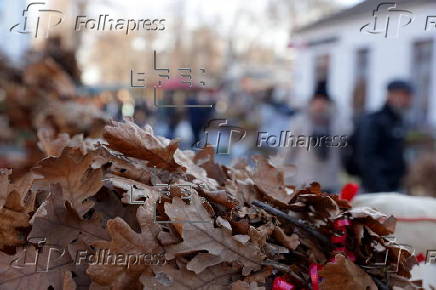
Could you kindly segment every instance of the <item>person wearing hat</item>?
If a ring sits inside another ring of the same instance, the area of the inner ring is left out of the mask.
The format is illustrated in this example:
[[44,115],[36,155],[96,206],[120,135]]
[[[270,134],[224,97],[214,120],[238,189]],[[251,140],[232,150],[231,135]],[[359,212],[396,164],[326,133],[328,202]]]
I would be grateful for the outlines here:
[[388,83],[386,102],[381,109],[364,117],[360,125],[358,137],[358,146],[357,155],[362,184],[365,190],[370,193],[381,192],[391,192],[400,190],[401,186],[402,180],[406,172],[406,165],[404,157],[406,128],[405,127],[405,114],[410,107],[413,93],[413,88],[408,82],[401,80],[396,80]]

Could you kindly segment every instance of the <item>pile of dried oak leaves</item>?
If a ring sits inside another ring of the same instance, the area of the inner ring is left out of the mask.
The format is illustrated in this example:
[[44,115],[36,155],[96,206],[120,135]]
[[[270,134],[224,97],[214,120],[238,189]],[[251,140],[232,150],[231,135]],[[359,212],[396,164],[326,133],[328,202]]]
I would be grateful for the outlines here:
[[[323,193],[317,184],[301,190],[285,184],[283,172],[261,156],[255,156],[255,169],[240,159],[231,168],[214,163],[214,149],[209,147],[197,152],[179,150],[177,141],[155,136],[151,127],[140,128],[130,121],[120,122],[111,122],[105,127],[103,139],[81,139],[62,134],[55,136],[39,131],[40,145],[47,157],[34,166],[30,172],[17,176],[9,170],[2,170],[0,177],[0,289],[267,289],[271,289],[274,279],[280,277],[295,289],[316,289],[319,281],[319,289],[421,289],[418,282],[409,282],[409,271],[415,260],[411,252],[392,241],[391,236],[395,223],[394,219],[369,209],[353,209],[347,201],[341,200],[336,196]],[[116,263],[78,263],[77,255],[81,252],[93,253],[101,249],[122,255],[152,253],[165,255],[166,264],[140,263],[127,266],[120,261]],[[253,201],[260,201],[290,216],[296,223],[253,205]],[[334,237],[344,237],[341,247],[334,245]],[[337,221],[348,221],[347,226],[337,227]],[[380,264],[386,256],[386,265]]]
[[95,106],[89,103],[90,98],[77,95],[75,85],[70,77],[60,65],[50,58],[37,58],[22,69],[18,69],[8,63],[6,58],[0,54],[0,117],[6,117],[6,123],[0,118],[0,145],[8,144],[16,147],[18,143],[25,143],[25,158],[20,162],[9,161],[9,157],[4,160],[0,154],[0,163],[4,167],[23,168],[28,169],[43,156],[36,145],[38,128],[48,128],[42,134],[49,135],[55,135],[59,133],[67,133],[73,135],[82,134],[86,137],[100,137],[106,121],[104,113]]

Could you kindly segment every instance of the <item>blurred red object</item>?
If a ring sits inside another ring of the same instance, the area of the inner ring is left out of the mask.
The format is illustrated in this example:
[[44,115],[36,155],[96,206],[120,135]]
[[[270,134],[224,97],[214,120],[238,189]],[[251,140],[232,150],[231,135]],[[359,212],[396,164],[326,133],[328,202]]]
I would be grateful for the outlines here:
[[296,289],[295,286],[287,281],[282,277],[276,277],[273,283],[272,290],[294,290]]
[[418,253],[420,254],[416,255],[416,259],[418,263],[422,263],[426,261],[426,256],[422,253]]
[[157,86],[157,83],[156,87],[163,89],[170,90],[183,90],[181,89],[190,90],[195,90],[201,88],[193,83],[190,84],[188,80],[181,78],[173,78],[175,79],[171,79],[162,81],[162,83],[160,87]]
[[349,183],[350,184],[346,184],[342,189],[340,194],[340,198],[348,201],[352,201],[353,199],[357,194],[359,190],[359,186],[357,184]]
[[309,268],[309,271],[312,283],[312,290],[319,290],[319,271],[322,267],[321,265],[315,264],[311,264]]

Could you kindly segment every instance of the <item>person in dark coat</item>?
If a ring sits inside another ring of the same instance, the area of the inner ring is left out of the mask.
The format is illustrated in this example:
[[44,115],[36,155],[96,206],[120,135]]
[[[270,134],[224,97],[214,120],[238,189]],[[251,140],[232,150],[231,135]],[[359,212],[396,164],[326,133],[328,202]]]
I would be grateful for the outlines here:
[[404,81],[397,80],[388,84],[387,89],[387,100],[384,106],[379,110],[363,118],[360,127],[358,137],[358,149],[357,156],[361,174],[362,184],[365,190],[369,193],[398,191],[401,187],[401,183],[406,171],[406,165],[404,157],[406,132],[404,116],[411,104],[413,90],[410,84]]
[[[202,91],[195,94],[190,95],[186,102],[187,105],[196,105],[194,106],[202,105],[206,107],[189,107],[187,110],[187,115],[191,126],[193,137],[193,144],[196,144],[200,141],[202,129],[206,129],[203,127],[213,118],[214,112],[213,102],[212,97],[210,93],[206,91]],[[208,105],[212,105],[212,107],[207,107]]]

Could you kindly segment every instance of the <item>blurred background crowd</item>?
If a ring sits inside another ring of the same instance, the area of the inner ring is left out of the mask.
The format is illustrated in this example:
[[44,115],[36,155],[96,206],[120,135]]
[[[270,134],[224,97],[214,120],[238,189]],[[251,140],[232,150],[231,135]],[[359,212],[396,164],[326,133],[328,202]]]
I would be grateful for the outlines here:
[[[390,7],[382,7],[375,13],[380,1],[311,0],[303,1],[273,0],[231,1],[170,0],[157,2],[134,0],[129,1],[101,0],[50,0],[40,7],[24,0],[0,0],[0,30],[2,57],[0,67],[0,166],[25,169],[40,158],[38,143],[45,138],[54,138],[62,133],[98,138],[107,119],[121,120],[129,116],[139,125],[151,124],[156,134],[171,138],[178,138],[182,149],[197,150],[208,143],[216,147],[216,161],[226,164],[237,158],[259,153],[271,156],[271,162],[280,164],[286,169],[288,181],[301,186],[317,180],[329,191],[336,192],[345,184],[351,181],[360,183],[365,192],[399,191],[421,195],[436,195],[436,183],[432,177],[436,170],[435,135],[436,117],[436,26],[433,33],[426,24],[427,15],[436,5],[430,1],[397,1],[401,7],[414,14],[414,22],[399,32],[391,32],[389,27],[372,27],[376,17],[400,22],[402,17],[391,15]],[[137,30],[127,34],[117,31],[75,30],[77,15],[96,18],[107,14],[114,18],[165,18],[165,29],[154,31]],[[341,148],[322,146],[309,150],[303,147],[257,146],[260,131],[279,137],[284,130],[296,135],[318,137],[348,135],[348,146]],[[56,9],[62,20],[57,26],[49,18],[39,37],[22,31],[30,28],[31,17],[44,21],[41,9]],[[360,30],[368,22],[373,31]],[[26,16],[29,22],[27,28],[22,25]],[[37,130],[49,127],[49,132]]]

